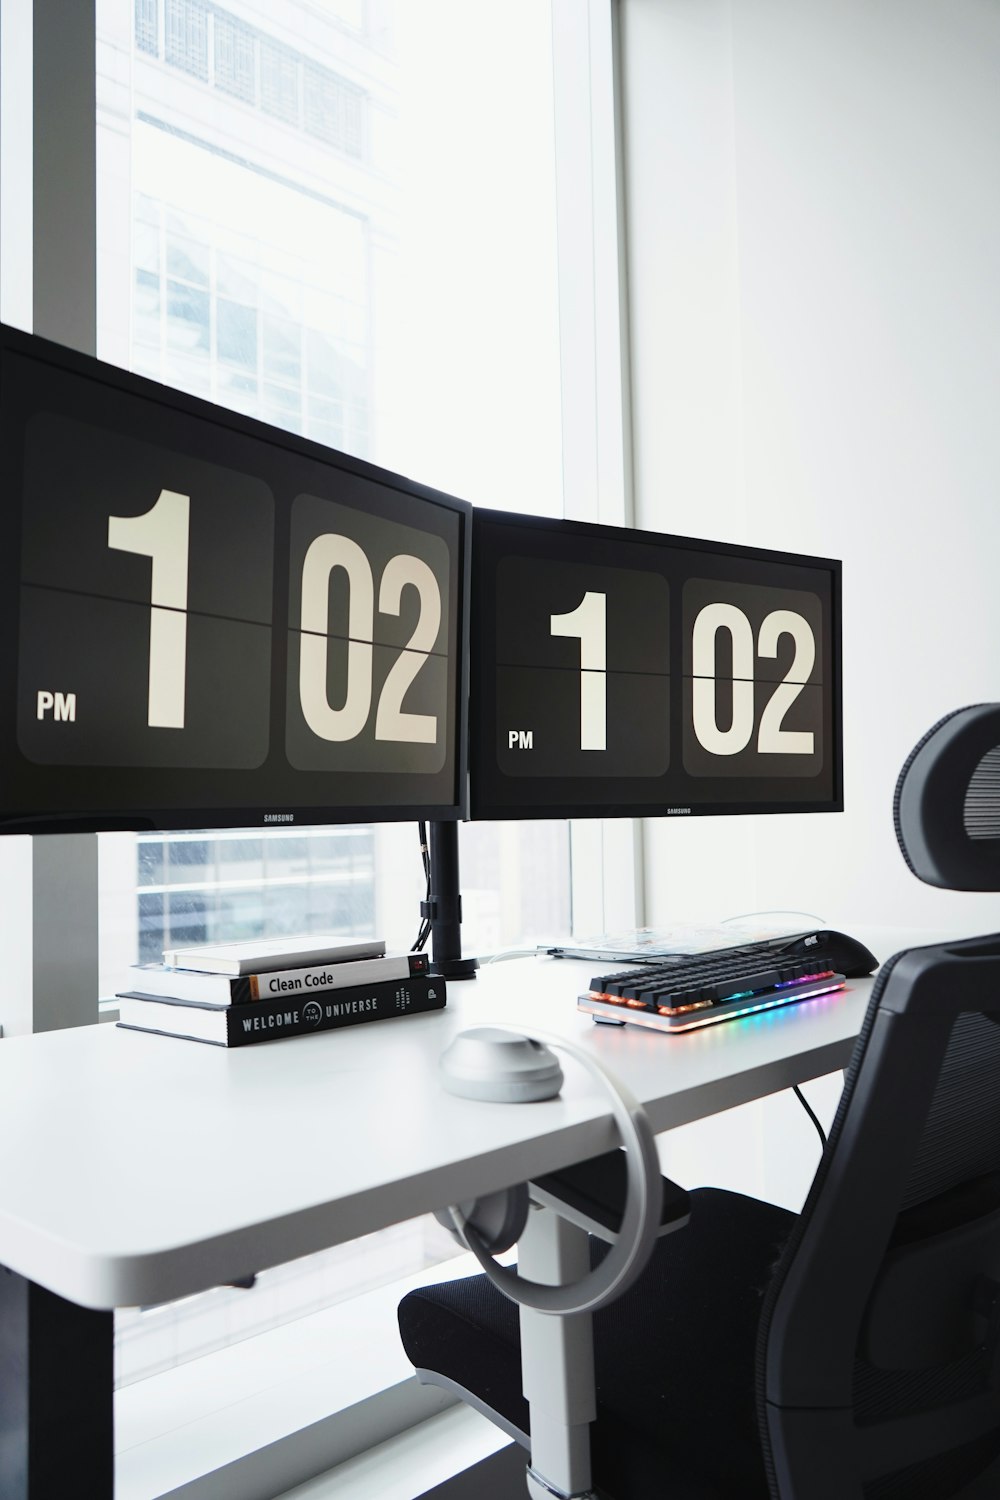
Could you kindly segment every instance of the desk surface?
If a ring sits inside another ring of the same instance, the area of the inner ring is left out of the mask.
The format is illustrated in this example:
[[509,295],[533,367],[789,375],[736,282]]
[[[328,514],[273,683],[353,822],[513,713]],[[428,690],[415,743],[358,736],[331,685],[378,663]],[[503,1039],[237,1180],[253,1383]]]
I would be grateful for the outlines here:
[[595,1025],[575,1009],[575,996],[589,981],[591,965],[566,960],[522,959],[487,966],[476,981],[450,984],[446,1011],[230,1050],[101,1025],[4,1040],[0,1046],[0,1263],[84,1306],[105,1308],[168,1300],[207,1288],[603,1151],[617,1143],[604,1095],[579,1065],[564,1057],[566,1082],[560,1099],[531,1105],[484,1104],[454,1098],[443,1091],[436,1075],[439,1054],[462,1027],[502,1020],[574,1040],[595,1052],[644,1103],[657,1133],[845,1066],[862,1020],[871,981],[851,981],[846,992],[679,1036]]

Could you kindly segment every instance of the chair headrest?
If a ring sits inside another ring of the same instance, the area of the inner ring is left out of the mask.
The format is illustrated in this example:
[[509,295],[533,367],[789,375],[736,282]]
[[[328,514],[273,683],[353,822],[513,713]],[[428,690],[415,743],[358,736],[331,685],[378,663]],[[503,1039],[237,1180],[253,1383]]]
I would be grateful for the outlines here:
[[956,891],[1000,891],[1000,704],[980,704],[956,710],[936,723],[912,750],[898,777],[893,808],[896,834],[906,863],[919,880]]

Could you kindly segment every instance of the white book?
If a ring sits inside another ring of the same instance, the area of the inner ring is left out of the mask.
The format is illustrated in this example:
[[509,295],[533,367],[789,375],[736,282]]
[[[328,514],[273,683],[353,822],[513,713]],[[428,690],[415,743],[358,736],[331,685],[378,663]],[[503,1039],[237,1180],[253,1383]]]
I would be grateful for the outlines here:
[[378,957],[385,955],[385,941],[380,939],[346,941],[339,937],[322,934],[301,934],[270,939],[256,939],[165,950],[163,956],[164,967],[228,975],[253,974],[271,969],[299,968],[354,959]]
[[225,1005],[249,1003],[296,994],[305,996],[354,986],[408,978],[429,973],[429,958],[424,952],[345,960],[317,965],[239,975],[168,967],[161,964],[134,965],[128,970],[125,992],[196,1004]]

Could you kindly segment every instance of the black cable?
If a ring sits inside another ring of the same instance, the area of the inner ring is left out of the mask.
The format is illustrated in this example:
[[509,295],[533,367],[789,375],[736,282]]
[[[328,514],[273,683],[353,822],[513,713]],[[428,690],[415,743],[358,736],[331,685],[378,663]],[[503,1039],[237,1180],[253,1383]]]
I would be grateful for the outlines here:
[[418,825],[418,832],[423,869],[429,890],[431,875],[431,870],[429,848],[429,839],[426,820],[419,820]]
[[817,1116],[807,1100],[801,1089],[798,1085],[793,1085],[793,1091],[796,1096],[809,1117],[812,1121],[820,1137],[824,1150],[827,1143],[827,1136]]
[[[418,828],[421,856],[424,871],[426,892],[425,897],[425,904],[429,904],[431,897],[431,867],[429,849],[427,825],[426,821],[418,821]],[[422,951],[426,944],[431,933],[431,925],[429,917],[423,917],[411,951],[416,952]]]

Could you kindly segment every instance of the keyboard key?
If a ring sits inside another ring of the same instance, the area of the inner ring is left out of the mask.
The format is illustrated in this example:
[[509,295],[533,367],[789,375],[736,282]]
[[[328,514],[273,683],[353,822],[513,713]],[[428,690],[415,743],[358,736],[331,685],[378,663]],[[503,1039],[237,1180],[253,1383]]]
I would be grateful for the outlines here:
[[780,981],[778,970],[768,969],[745,975],[741,975],[721,981],[710,987],[710,997],[722,1001],[731,995],[762,992],[772,990]]

